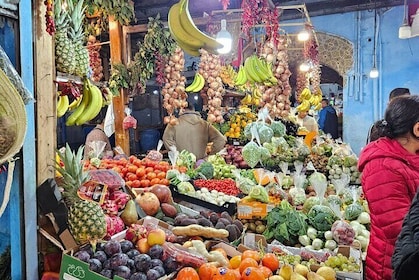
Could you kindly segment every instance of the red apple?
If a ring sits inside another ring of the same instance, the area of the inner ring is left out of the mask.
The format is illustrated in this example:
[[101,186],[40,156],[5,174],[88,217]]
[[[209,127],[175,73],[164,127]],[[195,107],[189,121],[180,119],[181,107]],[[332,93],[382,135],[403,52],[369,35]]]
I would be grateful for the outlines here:
[[155,228],[157,229],[151,229],[153,230],[149,231],[147,238],[148,244],[150,247],[154,245],[161,245],[165,242],[166,236],[165,232],[161,229],[159,228]]

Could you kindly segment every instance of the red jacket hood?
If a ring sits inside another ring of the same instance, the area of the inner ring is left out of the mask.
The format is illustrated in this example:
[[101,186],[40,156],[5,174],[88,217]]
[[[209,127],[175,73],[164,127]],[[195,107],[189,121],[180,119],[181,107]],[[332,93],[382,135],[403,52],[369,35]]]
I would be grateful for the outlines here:
[[371,160],[379,158],[393,158],[402,161],[411,166],[415,169],[419,169],[419,154],[414,155],[410,153],[400,145],[400,143],[396,140],[383,137],[376,141],[369,143],[362,151],[358,163],[358,168],[360,172],[362,172],[366,164]]

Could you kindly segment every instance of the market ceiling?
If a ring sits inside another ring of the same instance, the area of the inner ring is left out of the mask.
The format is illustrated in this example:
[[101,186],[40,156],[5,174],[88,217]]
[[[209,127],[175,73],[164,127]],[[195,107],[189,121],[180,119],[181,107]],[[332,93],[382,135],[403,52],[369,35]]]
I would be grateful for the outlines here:
[[[316,16],[351,12],[361,10],[368,10],[376,8],[383,8],[395,6],[399,6],[404,4],[404,0],[379,0],[375,1],[371,0],[308,0],[304,1],[268,0],[271,5],[278,6],[299,5],[305,3],[310,16]],[[179,1],[177,0],[135,0],[135,11],[138,24],[148,23],[148,17],[154,17],[159,13],[162,19],[166,21],[168,12],[171,6]],[[222,10],[222,6],[220,0],[189,0],[189,8],[190,12],[193,17],[202,17],[204,13],[211,14],[212,11],[217,10]],[[302,17],[300,12],[296,11],[293,13],[284,14],[281,18],[283,21]],[[229,9],[240,9],[242,0],[230,0]]]

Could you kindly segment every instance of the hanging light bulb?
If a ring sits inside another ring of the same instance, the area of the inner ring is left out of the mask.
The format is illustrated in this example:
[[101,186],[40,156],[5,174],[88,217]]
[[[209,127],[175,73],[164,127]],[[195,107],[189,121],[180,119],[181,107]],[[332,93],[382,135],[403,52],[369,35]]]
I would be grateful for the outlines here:
[[405,0],[404,3],[404,17],[402,26],[399,27],[399,38],[402,39],[407,39],[411,37],[411,28],[409,25],[407,15],[407,0]]
[[370,78],[377,78],[379,76],[379,72],[378,70],[374,65],[372,69],[371,69],[369,74]]
[[298,33],[297,38],[300,41],[306,41],[308,40],[310,36],[309,32],[305,29],[302,30]]
[[305,62],[304,62],[299,66],[299,70],[302,72],[306,72],[309,71],[310,67],[309,63]]
[[222,44],[224,46],[221,48],[216,50],[221,54],[226,54],[230,52],[232,47],[232,37],[230,33],[226,30],[226,21],[227,20],[223,19],[221,21],[221,30],[217,33],[216,37],[216,41]]
[[369,74],[370,78],[376,78],[379,76],[379,72],[376,66],[376,59],[377,55],[376,53],[377,35],[377,11],[375,8],[374,21],[374,37],[373,56],[373,66]]

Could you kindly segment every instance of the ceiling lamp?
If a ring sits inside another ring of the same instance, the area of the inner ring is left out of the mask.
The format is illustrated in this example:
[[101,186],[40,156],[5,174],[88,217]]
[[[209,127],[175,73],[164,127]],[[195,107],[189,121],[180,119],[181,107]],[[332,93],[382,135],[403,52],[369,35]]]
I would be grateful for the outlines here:
[[299,32],[297,36],[297,39],[300,41],[307,41],[310,37],[310,35],[308,31],[305,28]]
[[222,44],[223,46],[222,48],[218,49],[217,50],[219,54],[226,54],[230,52],[232,47],[232,37],[230,33],[226,30],[226,21],[227,20],[223,19],[221,21],[221,30],[217,33],[216,37],[216,41]]
[[417,9],[416,14],[412,17],[414,18],[412,23],[411,30],[411,37],[419,36],[419,9]]
[[302,72],[308,72],[310,69],[310,64],[306,62],[304,62],[299,66],[299,70]]
[[402,26],[399,27],[399,38],[402,39],[407,39],[411,37],[411,27],[409,26],[407,12],[407,0],[405,0],[404,3],[404,17]]

